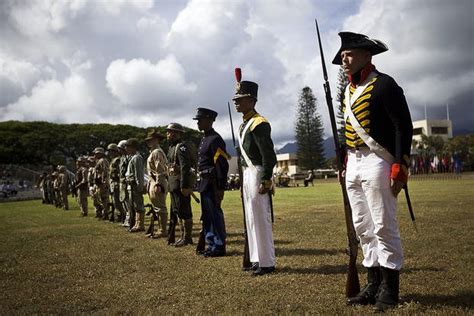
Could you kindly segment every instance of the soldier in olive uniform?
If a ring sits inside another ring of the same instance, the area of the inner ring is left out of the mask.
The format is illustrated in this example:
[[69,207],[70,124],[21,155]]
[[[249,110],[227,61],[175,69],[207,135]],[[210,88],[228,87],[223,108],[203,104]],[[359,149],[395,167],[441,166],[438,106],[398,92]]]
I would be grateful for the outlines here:
[[166,136],[154,130],[152,130],[145,139],[146,143],[150,150],[150,154],[147,160],[147,169],[149,178],[147,191],[152,205],[159,217],[160,229],[160,233],[156,235],[151,235],[154,237],[167,237],[167,216],[166,197],[168,188],[167,173],[167,158],[159,143],[166,138]]
[[52,172],[52,183],[53,201],[56,208],[58,208],[61,206],[61,202],[59,190],[59,175],[57,171],[53,171],[55,172]]
[[[118,221],[120,221],[122,214],[124,213],[122,205],[119,198],[120,192],[120,153],[119,149],[117,145],[113,143],[108,145],[107,149],[109,157],[111,160],[109,168],[109,180],[110,192],[114,209],[119,211]],[[111,219],[115,217],[116,216],[112,216]]]
[[138,151],[139,145],[138,139],[134,138],[127,139],[126,146],[127,153],[131,156],[126,173],[126,177],[128,193],[130,200],[131,212],[135,213],[135,225],[130,230],[130,232],[137,232],[144,231],[144,218],[145,214],[143,194],[144,190],[144,163],[143,158]]
[[231,157],[227,154],[225,143],[221,136],[212,127],[218,112],[204,108],[197,108],[197,114],[194,119],[197,120],[198,129],[204,133],[199,147],[198,156],[198,171],[200,176],[199,189],[201,196],[201,202],[203,231],[208,247],[204,254],[207,257],[215,257],[224,256],[226,252],[225,247],[226,234],[224,216],[221,205],[227,180],[227,176],[229,165],[227,161]]
[[[182,233],[181,238],[174,245],[178,248],[189,244],[193,244],[192,235],[192,231],[193,223],[190,196],[193,190],[192,169],[192,159],[190,151],[187,144],[183,142],[182,137],[185,130],[179,123],[170,123],[167,127],[167,137],[169,144],[168,156],[169,169],[169,190],[171,198],[171,204],[170,213],[171,221],[170,226],[175,227],[177,218],[179,218]],[[170,229],[170,235],[168,240],[168,244],[172,244],[174,229]]]
[[77,200],[79,204],[81,211],[82,216],[88,216],[88,202],[87,198],[88,194],[88,176],[87,159],[83,157],[79,157],[77,161],[78,165],[78,168],[76,172],[76,187],[78,195]]
[[236,92],[233,98],[237,111],[243,114],[243,122],[240,127],[239,134],[239,148],[241,155],[241,162],[243,170],[243,198],[245,205],[246,224],[248,237],[250,260],[253,264],[253,275],[261,275],[273,272],[275,268],[275,254],[272,229],[271,214],[271,194],[273,169],[276,163],[276,157],[271,136],[271,126],[267,120],[254,110],[257,100],[258,85],[250,81],[240,81],[240,77],[238,80]]
[[105,155],[105,150],[101,147],[96,147],[93,152],[96,160],[95,171],[95,183],[97,187],[98,192],[98,196],[100,200],[99,209],[101,210],[98,212],[102,214],[101,219],[106,220],[108,219],[109,190],[109,163]]
[[135,218],[131,217],[130,206],[130,202],[128,194],[126,178],[126,173],[130,159],[131,157],[127,154],[126,149],[126,140],[121,140],[118,145],[119,152],[121,153],[119,165],[119,199],[122,206],[121,210],[124,212],[121,215],[122,226],[128,228],[134,226],[135,222]]
[[68,184],[69,183],[67,171],[66,166],[62,165],[58,167],[59,174],[58,172],[58,189],[60,197],[61,205],[60,205],[64,210],[68,210],[69,209],[68,198],[68,191],[69,187]]

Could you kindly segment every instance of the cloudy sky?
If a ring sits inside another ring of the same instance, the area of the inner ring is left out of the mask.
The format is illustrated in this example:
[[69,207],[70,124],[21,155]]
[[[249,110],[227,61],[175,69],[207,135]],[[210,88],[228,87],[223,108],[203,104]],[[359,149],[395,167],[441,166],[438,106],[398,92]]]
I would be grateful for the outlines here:
[[[309,85],[317,95],[328,137],[330,132],[322,88],[322,75],[313,19],[318,18],[332,87],[334,94],[338,68],[330,63],[340,44],[337,33],[341,31],[359,32],[384,41],[390,47],[388,52],[374,57],[374,63],[380,71],[390,74],[404,89],[414,119],[423,119],[425,103],[429,118],[445,118],[448,104],[455,129],[473,131],[474,75],[474,0],[366,0],[360,1],[338,0],[117,0],[2,0],[0,6],[0,121],[11,120],[29,121],[38,120],[66,123],[104,122],[129,124],[146,127],[164,125],[173,121],[195,128],[192,118],[197,106],[213,108],[220,113],[216,127],[226,139],[230,137],[227,104],[231,99],[235,86],[234,67],[241,66],[244,79],[255,81],[260,84],[258,110],[272,122],[274,139],[278,145],[293,140],[293,125],[299,92]],[[234,123],[238,123],[238,114],[234,112]]]

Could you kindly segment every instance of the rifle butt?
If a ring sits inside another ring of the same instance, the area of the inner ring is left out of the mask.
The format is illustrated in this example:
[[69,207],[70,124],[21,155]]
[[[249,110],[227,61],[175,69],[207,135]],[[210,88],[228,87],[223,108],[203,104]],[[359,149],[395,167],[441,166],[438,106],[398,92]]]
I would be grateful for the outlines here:
[[351,258],[350,261],[348,268],[347,278],[346,285],[346,297],[348,298],[356,296],[360,291],[360,285],[357,268],[356,265],[356,256],[355,258]]

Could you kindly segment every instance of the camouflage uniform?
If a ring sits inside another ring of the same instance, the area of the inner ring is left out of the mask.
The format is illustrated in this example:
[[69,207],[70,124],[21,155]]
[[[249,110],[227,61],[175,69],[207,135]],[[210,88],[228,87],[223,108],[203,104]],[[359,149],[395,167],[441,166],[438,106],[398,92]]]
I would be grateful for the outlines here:
[[82,216],[88,216],[88,202],[87,198],[88,194],[88,169],[85,165],[87,160],[81,156],[78,160],[79,167],[76,173],[76,187],[78,195],[77,200],[80,207]]
[[67,170],[65,166],[60,166],[59,168],[58,181],[58,189],[60,197],[61,204],[60,205],[64,210],[68,210],[69,209],[68,200],[68,196],[69,182],[67,172]]
[[100,202],[99,206],[102,212],[102,219],[106,220],[108,217],[109,192],[109,163],[105,156],[105,152],[103,148],[99,147],[94,150],[94,153],[99,159],[96,164],[95,169],[95,183],[97,187],[98,193],[98,197]]

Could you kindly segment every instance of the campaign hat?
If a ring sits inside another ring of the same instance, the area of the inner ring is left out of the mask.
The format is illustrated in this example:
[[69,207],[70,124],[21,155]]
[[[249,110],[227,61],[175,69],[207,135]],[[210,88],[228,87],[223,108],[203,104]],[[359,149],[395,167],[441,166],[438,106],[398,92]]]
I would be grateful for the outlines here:
[[154,129],[150,130],[152,131],[149,131],[145,139],[145,141],[146,141],[154,139],[162,139],[166,138],[166,136],[158,131]]

